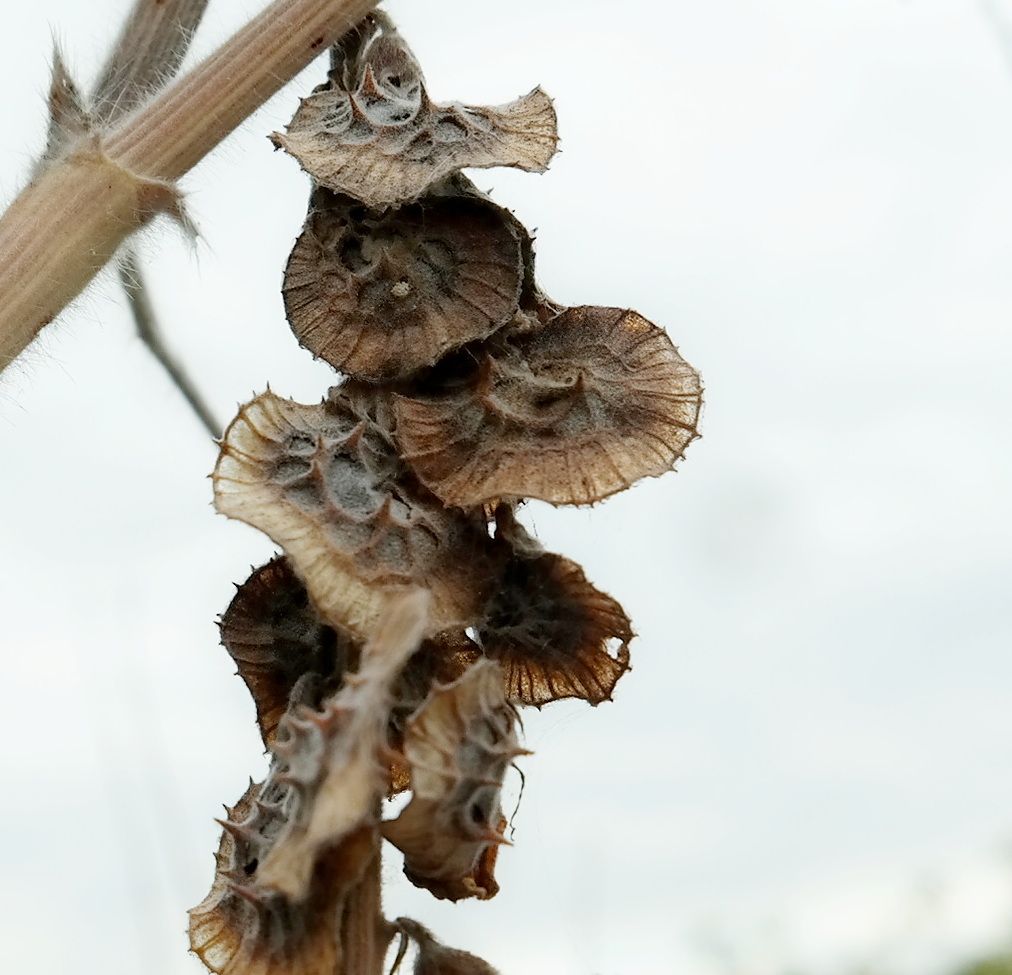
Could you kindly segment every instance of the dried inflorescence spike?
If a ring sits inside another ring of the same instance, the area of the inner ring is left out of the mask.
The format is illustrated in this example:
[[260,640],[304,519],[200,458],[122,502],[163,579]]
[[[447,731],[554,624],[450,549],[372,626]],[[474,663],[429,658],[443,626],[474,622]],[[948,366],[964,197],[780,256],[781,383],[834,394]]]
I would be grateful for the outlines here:
[[489,201],[470,195],[443,195],[392,210],[370,210],[349,197],[318,189],[313,195],[307,222],[290,256],[285,273],[283,293],[288,320],[301,345],[352,377],[377,381],[400,377],[432,364],[449,350],[487,336],[511,318],[517,306],[524,277],[523,231],[512,216]]
[[388,613],[374,638],[364,647],[359,673],[348,677],[345,686],[318,711],[305,710],[284,717],[274,749],[276,761],[270,780],[292,789],[295,794],[287,805],[284,827],[257,867],[257,883],[278,890],[293,902],[303,902],[311,893],[313,873],[321,856],[362,827],[374,825],[379,799],[387,793],[387,779],[381,758],[386,748],[386,731],[392,699],[392,687],[408,658],[416,651],[427,625],[428,594],[420,591],[390,601]]
[[629,668],[629,642],[634,638],[629,618],[616,600],[592,586],[577,563],[546,551],[515,521],[512,511],[503,504],[496,513],[499,535],[514,551],[475,631],[484,654],[503,665],[507,698],[516,703],[537,706],[572,696],[596,705],[611,698],[617,682]]
[[[395,927],[406,937],[415,942],[418,951],[413,970],[413,975],[498,975],[497,971],[485,961],[470,953],[445,946],[434,937],[428,929],[412,919],[401,917],[394,922]],[[407,945],[403,943],[391,975],[395,974]]]
[[516,713],[504,698],[502,671],[494,661],[480,660],[453,684],[436,687],[420,709],[408,722],[403,751],[411,768],[412,800],[396,819],[383,824],[383,835],[405,854],[405,874],[414,884],[429,889],[436,897],[457,900],[470,897],[489,899],[499,890],[493,874],[497,846],[505,841],[502,832],[506,824],[499,799],[506,769],[516,756],[527,752],[519,747],[516,734]]
[[557,149],[556,117],[550,98],[539,88],[505,106],[475,107],[458,104],[436,105],[428,99],[419,65],[386,17],[374,13],[357,34],[336,47],[330,81],[303,101],[284,134],[274,133],[273,142],[293,155],[316,182],[335,191],[346,193],[374,208],[415,201],[435,183],[465,167],[511,166],[542,173]]
[[551,319],[544,327],[515,335],[475,353],[479,361],[470,381],[440,392],[395,397],[396,434],[403,455],[423,482],[448,505],[472,506],[504,498],[536,498],[556,504],[591,504],[627,487],[644,476],[655,476],[670,470],[695,436],[702,389],[697,372],[680,356],[665,332],[634,312],[617,308],[575,307]]
[[259,859],[275,840],[284,822],[281,802],[264,800],[265,786],[254,783],[228,813],[216,859],[216,873],[211,890],[202,903],[190,911],[190,947],[210,970],[221,975],[311,975],[335,971],[341,952],[335,920],[343,903],[358,882],[374,851],[376,826],[365,826],[352,833],[318,860],[310,896],[300,903],[293,903],[284,894],[259,884],[257,874]]
[[[358,649],[347,637],[321,621],[310,601],[306,590],[286,558],[279,556],[257,569],[240,587],[220,621],[221,640],[233,659],[255,702],[258,723],[265,745],[273,744],[281,718],[289,705],[294,687],[310,675],[316,675],[319,695],[336,690],[348,666],[357,659]],[[302,701],[318,707],[320,700]]]
[[267,392],[246,405],[226,431],[214,475],[215,501],[218,511],[262,529],[285,551],[324,621],[364,638],[375,628],[391,592],[420,585],[431,591],[430,633],[476,620],[490,580],[494,577],[493,550],[482,520],[446,507],[414,481],[382,431],[336,397],[315,405],[301,405]]
[[[334,48],[328,81],[305,100],[277,145],[293,153],[314,181],[307,222],[286,267],[283,301],[299,342],[347,376],[319,405],[304,406],[266,392],[244,407],[225,433],[214,477],[217,510],[262,529],[286,551],[242,585],[222,620],[222,636],[255,700],[264,739],[273,753],[270,776],[228,813],[212,893],[191,914],[192,947],[212,970],[227,975],[307,975],[378,970],[393,932],[416,947],[415,975],[496,975],[477,956],[447,948],[411,919],[384,922],[379,901],[381,838],[401,849],[407,878],[442,899],[490,898],[499,890],[493,870],[507,824],[500,803],[504,776],[520,749],[515,708],[576,696],[595,705],[610,698],[629,665],[630,620],[616,601],[592,586],[577,563],[545,551],[515,520],[515,507],[525,497],[561,504],[589,504],[673,466],[696,434],[701,381],[663,332],[632,310],[556,305],[536,285],[531,235],[459,174],[460,167],[506,165],[543,170],[557,147],[554,110],[541,90],[495,110],[431,103],[415,59],[384,15],[375,13]],[[380,823],[381,799],[410,786],[412,798],[394,820]],[[74,117],[71,87],[60,95]]]

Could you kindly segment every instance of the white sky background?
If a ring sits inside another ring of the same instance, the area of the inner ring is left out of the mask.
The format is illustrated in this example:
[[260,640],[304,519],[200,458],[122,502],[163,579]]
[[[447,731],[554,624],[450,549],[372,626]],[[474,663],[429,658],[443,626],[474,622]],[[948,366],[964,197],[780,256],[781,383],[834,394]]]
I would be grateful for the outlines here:
[[[759,975],[788,966],[836,973],[872,960],[891,971],[921,975],[1012,933],[1012,625],[1012,452],[1012,74],[993,26],[1012,6],[999,0],[685,0],[464,2],[387,3],[422,63],[435,99],[500,104],[541,83],[556,99],[564,148],[546,176],[484,170],[475,179],[537,232],[538,271],[544,290],[562,302],[631,306],[667,329],[708,386],[703,433],[678,470],[589,510],[527,509],[545,546],[582,561],[591,580],[624,602],[640,635],[615,703],[595,710],[568,702],[525,717],[530,757],[513,847],[502,852],[495,901],[447,905],[404,883],[392,855],[389,914],[409,914],[511,975]],[[275,551],[266,536],[212,513],[208,479],[217,451],[135,337],[114,281],[106,276],[0,382],[0,606],[5,622],[0,664],[0,959],[5,970],[38,973],[186,975],[201,968],[186,952],[184,911],[206,894],[219,832],[211,819],[265,771],[250,702],[213,625],[240,580]],[[153,295],[171,341],[224,420],[264,386],[307,403],[322,397],[334,374],[298,347],[281,313],[280,272],[305,213],[307,178],[266,140],[325,71],[320,65],[283,93],[183,182],[203,239],[192,249],[167,225],[145,237]],[[72,69],[88,83],[127,0],[43,0],[7,10],[0,45],[0,196],[12,199],[41,146],[51,35],[60,36]],[[209,51],[258,5],[213,0],[195,50]]]

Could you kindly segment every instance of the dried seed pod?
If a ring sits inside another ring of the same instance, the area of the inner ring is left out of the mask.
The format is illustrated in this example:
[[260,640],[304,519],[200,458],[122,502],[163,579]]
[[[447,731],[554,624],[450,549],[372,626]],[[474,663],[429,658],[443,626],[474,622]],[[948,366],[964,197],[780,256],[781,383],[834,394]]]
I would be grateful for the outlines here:
[[[412,919],[401,917],[394,922],[394,926],[405,936],[416,942],[418,951],[412,975],[498,975],[497,971],[485,961],[470,953],[445,946],[434,937],[428,929]],[[403,943],[391,975],[396,971],[406,947]]]
[[411,768],[412,799],[396,819],[383,823],[383,835],[405,854],[404,874],[416,885],[430,890],[436,897],[457,900],[470,897],[489,899],[499,890],[493,875],[497,846],[505,841],[502,832],[506,824],[499,799],[506,769],[516,756],[527,752],[518,746],[515,726],[517,713],[504,699],[502,672],[495,662],[481,659],[453,684],[437,687],[407,724],[404,752]]
[[394,703],[391,709],[388,729],[392,761],[390,773],[390,795],[394,795],[408,788],[410,781],[410,765],[403,756],[406,725],[409,718],[423,703],[434,685],[452,683],[481,657],[481,649],[462,631],[448,630],[424,641],[402,671],[393,689]]
[[219,511],[261,529],[284,549],[324,622],[365,639],[381,618],[389,592],[421,585],[432,593],[431,632],[470,625],[477,617],[490,579],[494,577],[491,543],[482,520],[446,507],[415,482],[380,429],[335,398],[309,407],[273,395],[269,390],[244,407],[225,433],[214,476],[215,504]]
[[524,278],[523,230],[512,216],[489,201],[469,196],[442,196],[388,211],[369,210],[350,198],[317,189],[305,224],[286,265],[283,292],[287,318],[301,345],[352,377],[376,381],[405,376],[438,360],[447,351],[486,336],[510,319],[518,305]]
[[[310,602],[306,589],[282,555],[258,568],[240,587],[220,621],[221,640],[233,659],[255,702],[258,722],[265,746],[273,743],[279,722],[289,705],[293,690],[301,679],[311,674],[318,675],[319,695],[337,689],[349,665],[357,660],[358,649],[349,638],[323,623]],[[318,698],[303,701],[315,708],[321,702]]]
[[568,697],[580,698],[594,705],[610,699],[620,677],[630,668],[628,644],[633,637],[630,621],[618,602],[589,583],[579,565],[559,555],[548,553],[515,521],[512,511],[505,504],[497,510],[498,537],[511,546],[513,553],[485,609],[485,616],[475,629],[484,655],[502,664],[507,697],[518,704],[538,706]]
[[291,154],[319,184],[350,195],[374,208],[417,200],[430,186],[464,167],[510,166],[543,173],[555,152],[558,139],[555,114],[550,97],[539,88],[511,103],[496,107],[476,107],[457,104],[436,105],[428,99],[420,67],[386,17],[374,13],[363,30],[334,49],[334,64],[328,82],[302,101],[285,134],[273,133],[271,141]]
[[342,901],[359,880],[375,849],[375,825],[357,830],[319,860],[309,898],[297,905],[280,893],[258,883],[258,858],[274,841],[283,824],[281,803],[265,801],[264,786],[252,783],[246,793],[228,813],[216,859],[216,871],[212,888],[202,903],[190,911],[190,946],[210,971],[222,975],[314,975],[335,970],[341,952],[334,920]]
[[485,351],[470,381],[440,393],[395,397],[396,435],[403,455],[424,483],[447,504],[467,507],[501,499],[534,497],[555,504],[586,504],[601,500],[645,476],[657,476],[672,468],[696,433],[701,397],[700,377],[678,354],[665,332],[632,311],[613,308],[579,307],[568,309],[540,329],[513,335]]
[[428,595],[421,590],[391,601],[389,610],[375,637],[364,647],[360,669],[318,712],[305,709],[298,715],[286,714],[273,749],[276,760],[270,780],[295,792],[287,806],[284,827],[258,864],[257,882],[283,893],[291,901],[301,903],[311,894],[313,873],[322,854],[364,826],[373,826],[379,801],[387,793],[387,779],[381,757],[386,748],[386,732],[392,700],[391,687],[409,657],[417,650],[426,626]]

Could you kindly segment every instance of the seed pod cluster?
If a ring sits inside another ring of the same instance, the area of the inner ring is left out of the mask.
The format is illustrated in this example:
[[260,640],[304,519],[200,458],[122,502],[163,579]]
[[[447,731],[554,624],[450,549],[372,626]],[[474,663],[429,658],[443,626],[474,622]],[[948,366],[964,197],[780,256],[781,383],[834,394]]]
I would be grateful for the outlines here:
[[[553,104],[540,88],[507,106],[484,108],[431,102],[416,61],[386,17],[377,12],[333,49],[328,80],[304,101],[277,145],[296,157],[313,181],[308,216],[285,269],[283,296],[289,324],[301,344],[341,374],[319,403],[303,405],[266,391],[242,408],[226,431],[213,478],[217,510],[262,530],[284,551],[242,584],[221,620],[221,638],[254,700],[261,735],[272,756],[270,774],[228,811],[213,889],[191,916],[192,948],[215,973],[340,972],[362,922],[357,917],[384,838],[403,854],[406,877],[438,898],[488,898],[498,890],[493,868],[506,825],[500,798],[505,775],[519,754],[517,709],[575,696],[595,705],[609,699],[629,665],[630,621],[616,600],[592,586],[576,562],[543,550],[518,521],[518,508],[530,497],[558,505],[588,505],[673,466],[696,433],[702,386],[663,331],[627,308],[563,307],[548,299],[535,280],[533,246],[528,230],[460,174],[461,167],[510,165],[541,172],[557,146]],[[415,922],[402,918],[393,926],[377,921],[384,945],[397,933],[419,946],[418,971],[443,970],[436,958],[474,959],[468,971],[491,971],[478,958],[443,947]],[[382,821],[381,800],[408,789],[411,799],[396,818]]]

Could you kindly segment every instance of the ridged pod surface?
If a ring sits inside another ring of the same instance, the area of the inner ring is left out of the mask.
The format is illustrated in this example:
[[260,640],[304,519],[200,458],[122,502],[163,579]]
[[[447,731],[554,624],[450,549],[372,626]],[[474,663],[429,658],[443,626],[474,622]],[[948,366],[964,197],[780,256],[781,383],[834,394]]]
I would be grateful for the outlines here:
[[351,662],[357,662],[358,650],[347,637],[321,621],[309,598],[306,589],[284,557],[279,556],[259,568],[240,586],[220,622],[221,641],[237,664],[238,671],[253,698],[264,744],[269,746],[274,742],[280,720],[287,709],[296,685],[315,675],[321,695],[328,687],[335,691]]
[[410,202],[422,196],[432,185],[463,168],[507,166],[543,173],[557,148],[556,118],[550,97],[539,88],[505,106],[487,107],[432,103],[427,95],[421,69],[400,37],[383,14],[374,14],[361,29],[337,48],[329,82],[304,99],[285,132],[272,135],[273,142],[293,155],[318,184],[378,207]]
[[376,826],[370,825],[356,830],[318,862],[311,894],[298,904],[280,892],[257,882],[258,859],[271,847],[284,825],[283,787],[250,783],[249,789],[233,808],[228,809],[216,862],[215,880],[205,900],[190,911],[190,946],[210,971],[224,975],[312,975],[336,971],[342,953],[335,921],[340,916],[342,903],[359,879],[374,849]]
[[514,315],[524,278],[522,230],[508,213],[476,195],[443,195],[391,210],[370,210],[348,196],[316,190],[305,225],[291,253],[284,273],[283,296],[288,320],[301,345],[351,377],[375,381],[402,377],[432,364],[450,350],[489,335]]
[[396,819],[383,824],[383,835],[405,854],[405,874],[414,884],[429,889],[436,897],[455,900],[471,897],[489,899],[499,890],[493,874],[497,846],[505,841],[502,832],[506,823],[499,798],[506,769],[516,756],[527,753],[517,744],[515,711],[505,700],[502,673],[495,662],[481,659],[450,685],[437,686],[407,725],[404,752],[411,769],[411,801]]
[[629,643],[634,638],[629,618],[616,600],[592,586],[578,564],[560,555],[548,553],[516,522],[512,510],[504,504],[496,513],[498,537],[511,546],[513,552],[476,628],[476,637],[484,654],[502,665],[507,699],[517,704],[538,706],[572,696],[594,705],[610,699],[618,680],[629,670]]
[[491,560],[492,547],[483,524],[459,510],[449,509],[416,482],[381,431],[344,404],[331,399],[315,405],[302,405],[267,392],[247,404],[227,429],[213,477],[217,510],[266,532],[284,550],[324,621],[364,638],[377,626],[390,593],[417,585],[428,589],[433,596],[429,619],[432,634],[454,625],[469,626],[476,618],[494,572]]
[[542,327],[476,350],[477,366],[472,380],[440,393],[395,396],[396,435],[403,456],[426,485],[447,504],[467,507],[505,498],[536,498],[556,504],[591,504],[619,491],[645,476],[657,476],[671,469],[695,436],[702,391],[698,374],[679,354],[664,331],[630,310],[588,306],[567,309]]
[[318,712],[305,708],[284,717],[273,750],[276,761],[272,780],[292,787],[296,796],[287,809],[284,828],[259,865],[257,882],[280,891],[297,903],[309,896],[313,872],[321,855],[363,826],[373,825],[379,798],[387,793],[386,733],[394,683],[410,656],[418,649],[426,624],[427,594],[420,590],[392,601],[380,628],[363,650],[360,668]]

